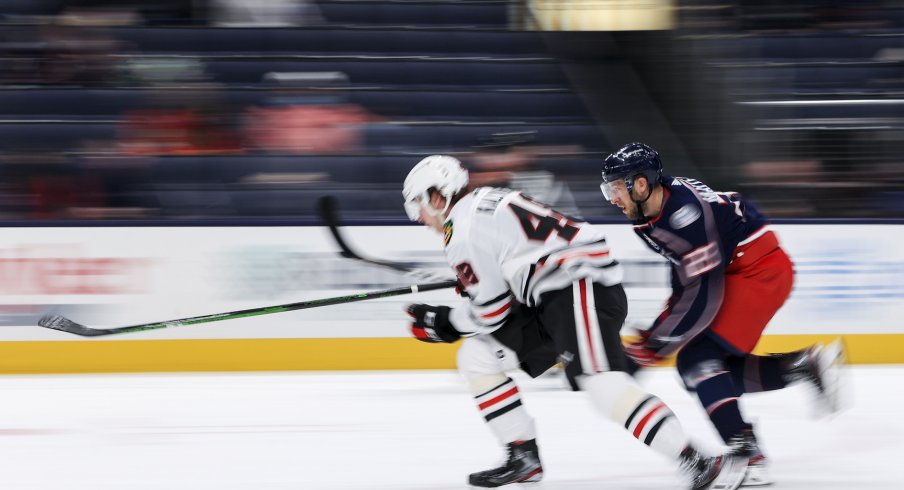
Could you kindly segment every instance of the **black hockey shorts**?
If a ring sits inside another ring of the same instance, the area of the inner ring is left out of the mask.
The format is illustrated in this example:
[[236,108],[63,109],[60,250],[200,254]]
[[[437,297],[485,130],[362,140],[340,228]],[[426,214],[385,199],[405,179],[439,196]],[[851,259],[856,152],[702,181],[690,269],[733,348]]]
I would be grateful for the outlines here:
[[575,380],[578,375],[609,371],[629,371],[630,366],[623,349],[619,333],[627,314],[627,299],[622,285],[606,286],[588,280],[577,281],[570,287],[541,294],[539,306],[532,308],[521,306],[511,313],[505,325],[491,334],[500,342],[516,352],[521,362],[521,368],[532,377],[537,377],[559,362],[563,363],[567,377],[573,388],[578,389]]

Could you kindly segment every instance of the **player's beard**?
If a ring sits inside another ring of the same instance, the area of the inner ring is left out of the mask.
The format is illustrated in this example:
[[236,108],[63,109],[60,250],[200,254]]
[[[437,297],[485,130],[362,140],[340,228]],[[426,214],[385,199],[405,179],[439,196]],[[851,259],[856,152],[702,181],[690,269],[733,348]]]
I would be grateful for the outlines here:
[[642,212],[639,205],[633,202],[625,208],[627,218],[632,221],[636,221],[641,218]]

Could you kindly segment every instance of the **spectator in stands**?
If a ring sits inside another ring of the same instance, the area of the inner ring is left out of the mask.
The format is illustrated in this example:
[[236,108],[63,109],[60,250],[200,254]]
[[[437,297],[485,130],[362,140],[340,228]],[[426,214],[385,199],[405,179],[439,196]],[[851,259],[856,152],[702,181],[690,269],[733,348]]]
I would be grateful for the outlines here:
[[260,106],[250,108],[246,113],[244,127],[246,143],[252,149],[273,153],[339,154],[360,150],[363,146],[362,126],[377,119],[363,107],[346,100],[342,92],[348,81],[346,76],[339,72],[303,72],[299,73],[268,73],[263,80],[274,87],[273,95]]
[[[102,27],[92,23],[90,19],[82,17],[62,17],[55,23],[41,27],[41,35],[43,43],[43,60],[39,62],[43,79],[45,83],[91,87],[117,85],[122,79],[119,60],[115,55],[124,49],[125,43],[118,40]],[[87,25],[79,24],[87,21]]]
[[808,216],[818,214],[817,206],[826,206],[825,196],[821,196],[825,188],[825,173],[821,160],[757,160],[744,163],[741,168],[741,173],[744,179],[738,191],[745,191],[749,189],[763,209],[771,215],[780,217],[787,216]]
[[883,17],[882,10],[886,3],[882,0],[863,0],[856,2],[845,0],[741,0],[734,10],[738,14],[743,30],[764,31],[786,31],[790,32],[844,30],[854,29],[859,30],[888,28],[894,24],[888,19]]
[[565,213],[577,216],[579,213],[568,185],[558,180],[552,172],[538,167],[540,160],[544,155],[577,152],[581,148],[540,146],[533,144],[536,138],[536,131],[496,133],[480,139],[475,147],[475,151],[469,160],[473,169],[470,174],[471,182],[476,186],[498,186],[520,191]]
[[0,83],[7,84],[37,84],[44,83],[43,71],[46,64],[46,44],[41,37],[39,29],[33,26],[17,26],[0,29],[0,56],[4,61],[3,68],[0,72]]
[[234,116],[217,95],[216,90],[177,91],[160,89],[152,91],[154,99],[150,107],[128,111],[123,115],[118,145],[123,153],[134,155],[184,155],[233,154],[242,152],[238,134],[233,126]]
[[63,85],[87,87],[116,86],[125,81],[124,58],[118,54],[130,50],[130,44],[116,37],[108,27],[133,24],[138,21],[135,12],[123,9],[87,10],[69,8],[59,13],[51,12],[31,20],[29,25],[4,26],[0,31],[0,56],[3,60],[3,68],[0,72],[0,81],[10,83]]
[[71,157],[56,152],[18,152],[16,153],[0,153],[0,165],[3,169],[5,177],[0,198],[0,215],[6,218],[35,220],[70,219],[76,217],[79,209],[92,208],[97,209],[105,206],[107,198],[101,178],[94,174],[81,171]]
[[323,19],[315,2],[306,0],[210,0],[209,8],[210,24],[226,27],[284,27],[314,25],[322,23]]

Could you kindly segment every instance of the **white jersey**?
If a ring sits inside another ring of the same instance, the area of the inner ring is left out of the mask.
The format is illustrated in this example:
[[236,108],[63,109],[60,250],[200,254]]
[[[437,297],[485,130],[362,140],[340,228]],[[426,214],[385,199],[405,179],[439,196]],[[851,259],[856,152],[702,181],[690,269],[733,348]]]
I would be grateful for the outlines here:
[[453,309],[450,318],[454,327],[465,335],[490,333],[503,325],[515,301],[531,306],[536,306],[542,293],[570,287],[575,280],[586,278],[608,286],[619,284],[623,277],[623,270],[612,257],[602,232],[583,221],[565,216],[512,190],[499,188],[481,187],[462,198],[452,209],[445,224],[446,257],[471,299],[467,306]]

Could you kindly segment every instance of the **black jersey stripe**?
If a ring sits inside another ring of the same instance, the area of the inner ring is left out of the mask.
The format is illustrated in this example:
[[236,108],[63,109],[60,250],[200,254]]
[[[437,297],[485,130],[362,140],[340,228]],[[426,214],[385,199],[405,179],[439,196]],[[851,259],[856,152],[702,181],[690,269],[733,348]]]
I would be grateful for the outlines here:
[[[529,269],[524,282],[524,286],[522,292],[522,297],[527,300],[529,306],[535,306],[532,300],[528,295],[533,277],[536,269],[536,264],[532,264]],[[616,260],[612,259],[610,262],[600,265],[594,265],[593,267],[604,269],[615,267],[621,264]],[[545,268],[543,273],[547,275],[556,271],[561,267],[558,265],[552,265]],[[541,265],[549,256],[545,256],[538,261]]]
[[501,301],[511,296],[511,292],[507,291],[502,294],[486,302],[482,303],[475,303],[475,306],[480,307],[485,307]]
[[[529,270],[525,277],[524,284],[521,297],[525,299],[529,303],[531,303],[528,296],[528,293],[533,275],[534,275],[537,264],[535,263],[530,265]],[[544,258],[540,261],[545,260]]]

